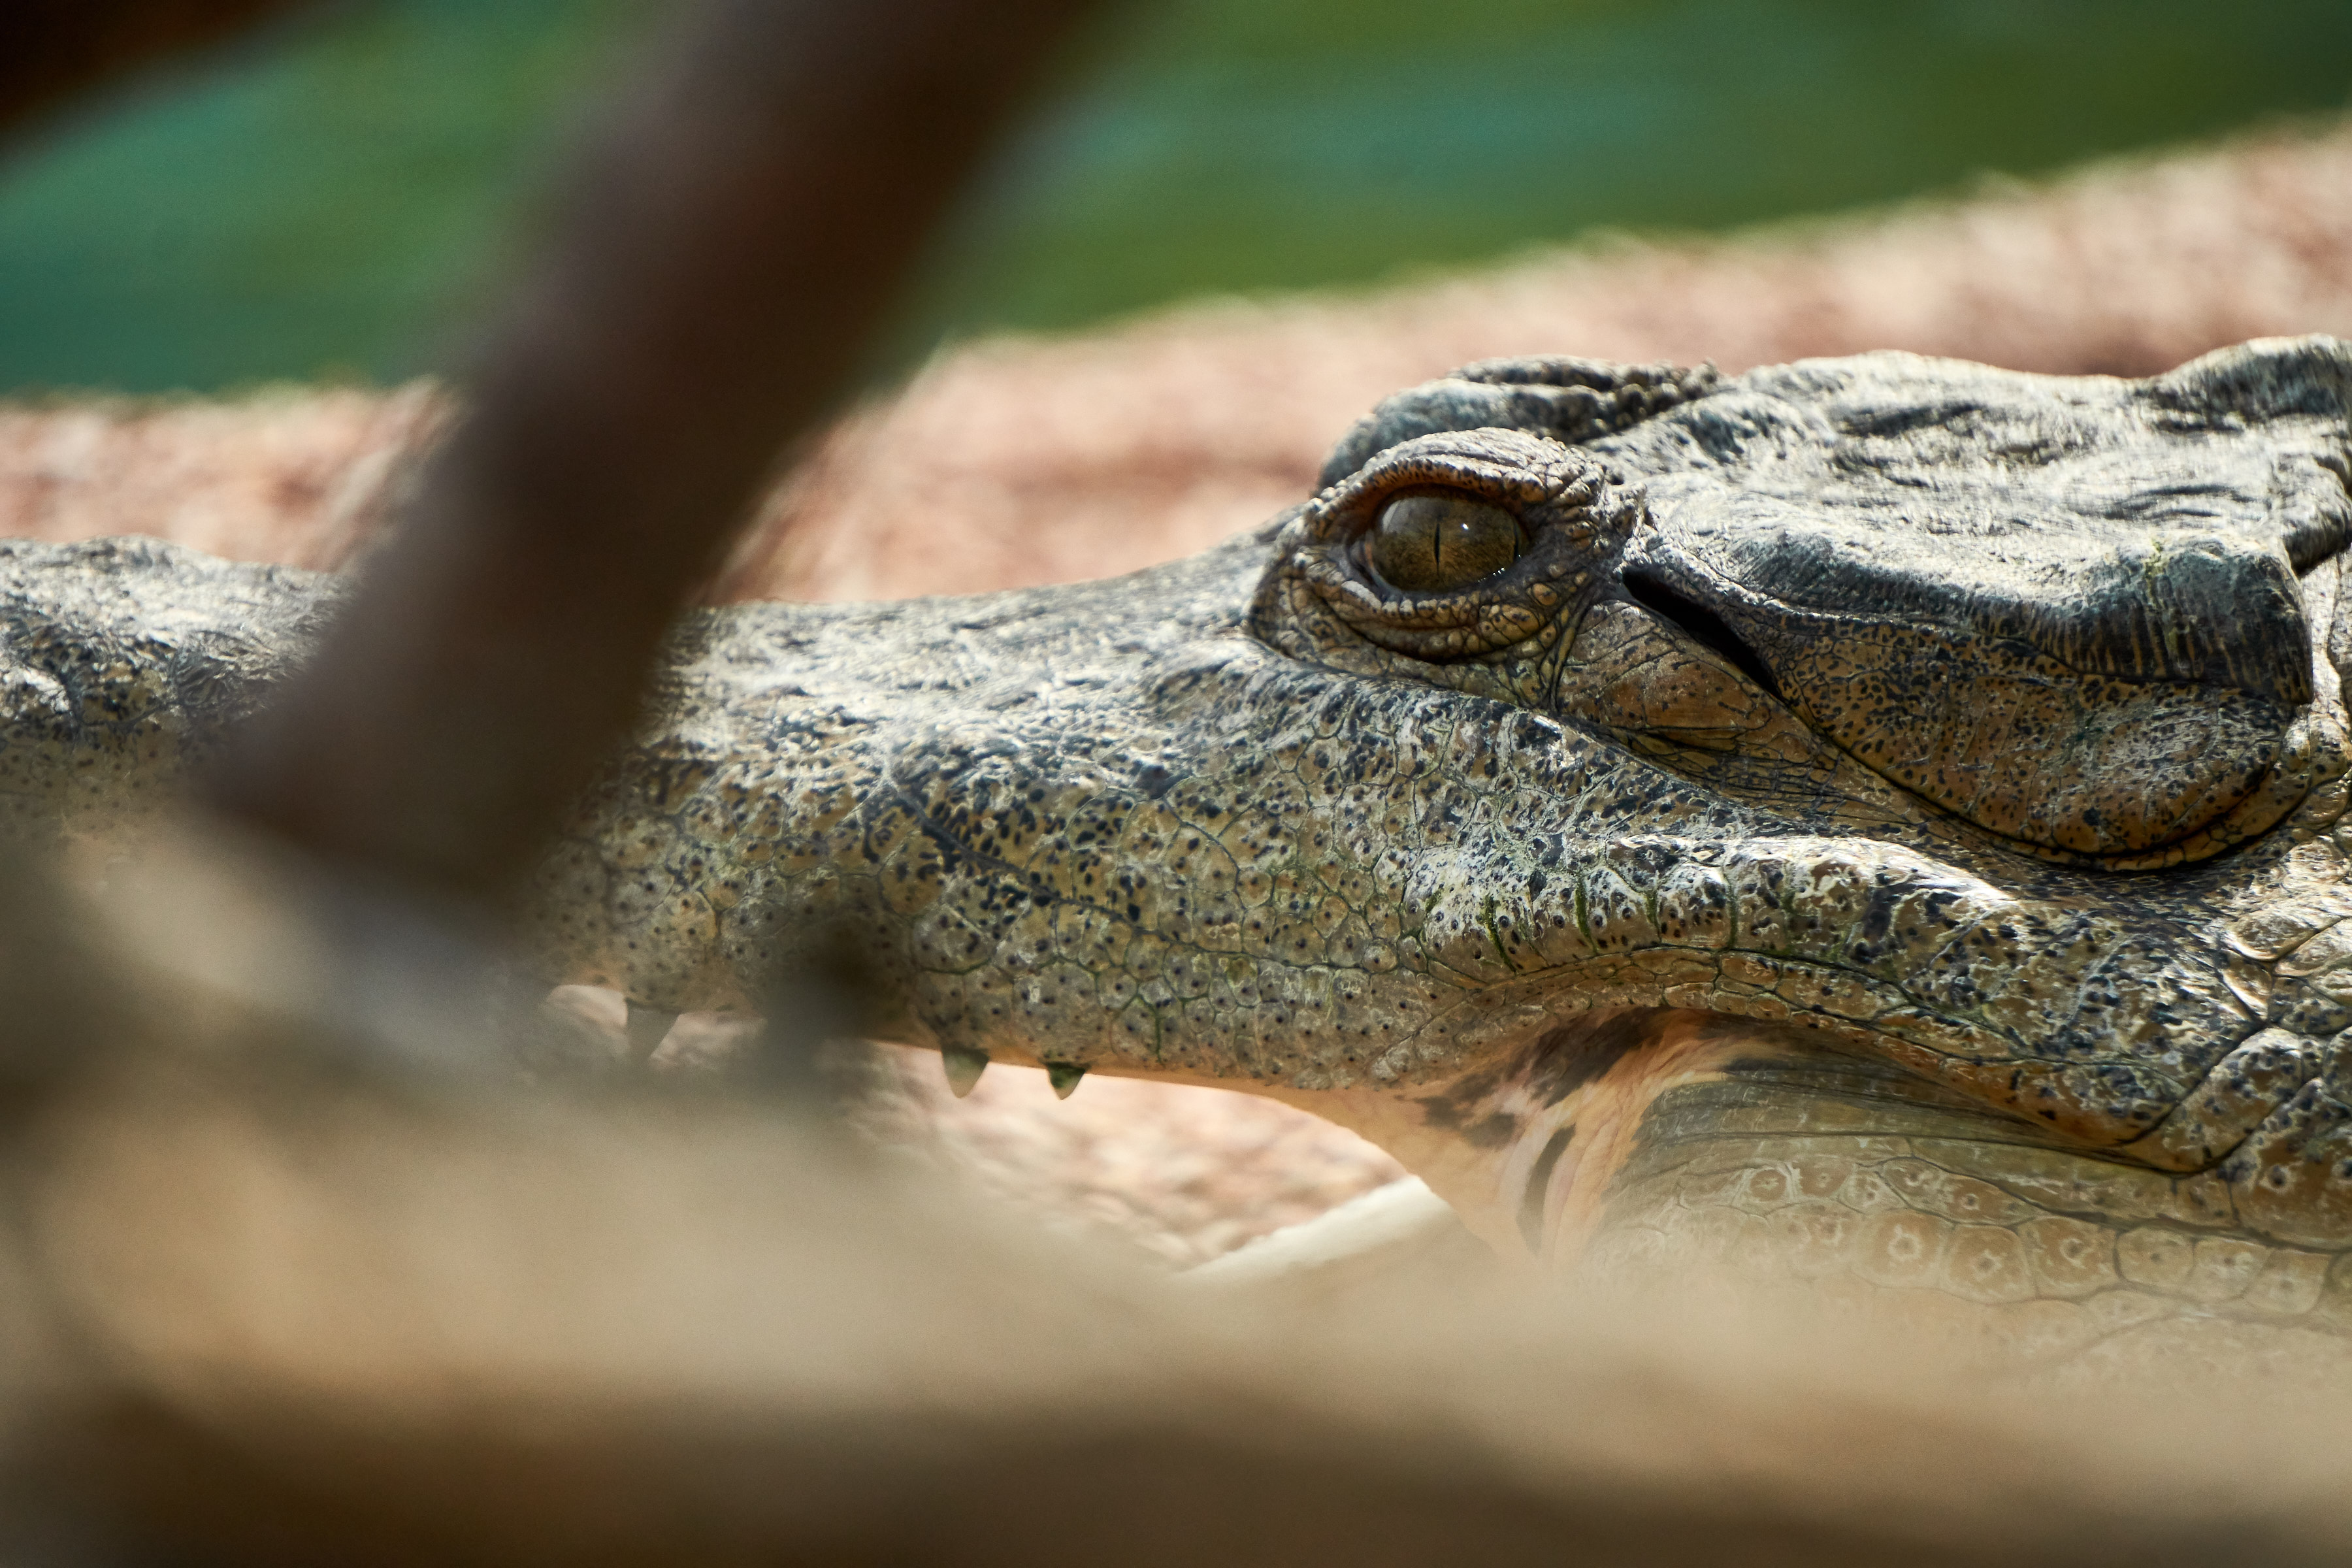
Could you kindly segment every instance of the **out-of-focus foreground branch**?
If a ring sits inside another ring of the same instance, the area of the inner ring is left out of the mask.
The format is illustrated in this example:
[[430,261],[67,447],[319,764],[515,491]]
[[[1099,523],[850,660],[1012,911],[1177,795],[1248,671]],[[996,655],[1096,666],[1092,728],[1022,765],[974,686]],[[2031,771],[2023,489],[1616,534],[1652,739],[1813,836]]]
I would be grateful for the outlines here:
[[300,0],[14,0],[0,8],[0,132],[110,79],[165,56],[215,41],[263,18],[293,8]]
[[555,815],[625,733],[667,622],[715,563],[779,452],[840,398],[863,348],[940,213],[1085,3],[1081,0],[723,0],[709,8],[666,66],[593,139],[539,263],[468,377],[468,414],[430,466],[415,506],[319,658],[238,745],[217,784],[228,809],[327,858],[461,896],[492,894],[521,868]]

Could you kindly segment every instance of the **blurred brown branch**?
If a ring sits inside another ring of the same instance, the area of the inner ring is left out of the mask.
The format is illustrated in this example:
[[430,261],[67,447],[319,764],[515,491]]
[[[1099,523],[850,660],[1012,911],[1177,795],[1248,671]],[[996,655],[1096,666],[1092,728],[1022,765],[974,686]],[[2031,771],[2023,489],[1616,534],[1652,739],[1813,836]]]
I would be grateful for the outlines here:
[[7,130],[108,80],[168,55],[215,41],[256,21],[293,8],[299,0],[12,0],[0,7],[0,132]]
[[433,463],[417,502],[321,657],[242,743],[217,785],[224,805],[325,856],[459,894],[489,894],[521,868],[554,816],[628,729],[663,628],[716,563],[782,447],[814,426],[845,390],[862,348],[941,211],[1078,13],[1084,0],[723,0],[704,11],[672,58],[594,137],[540,262],[468,378],[468,412]]

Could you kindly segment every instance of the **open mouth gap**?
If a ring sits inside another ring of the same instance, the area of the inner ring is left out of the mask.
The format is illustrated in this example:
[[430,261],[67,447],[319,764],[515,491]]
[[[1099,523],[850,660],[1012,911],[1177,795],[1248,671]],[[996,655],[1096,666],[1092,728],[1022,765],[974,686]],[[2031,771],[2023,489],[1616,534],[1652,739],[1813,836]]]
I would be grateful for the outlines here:
[[1774,698],[1785,700],[1774,674],[1715,611],[1675,589],[1654,573],[1640,568],[1626,569],[1620,579],[1628,594],[1642,607],[1678,628],[1724,658]]

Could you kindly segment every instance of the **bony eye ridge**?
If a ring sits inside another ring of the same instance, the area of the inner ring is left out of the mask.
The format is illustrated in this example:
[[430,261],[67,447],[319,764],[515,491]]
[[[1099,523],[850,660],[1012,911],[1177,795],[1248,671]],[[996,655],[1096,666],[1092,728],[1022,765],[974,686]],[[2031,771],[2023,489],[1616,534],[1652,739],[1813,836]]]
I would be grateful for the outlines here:
[[1408,593],[1433,593],[1465,588],[1497,574],[1521,557],[1528,541],[1517,516],[1501,506],[1460,490],[1423,489],[1399,493],[1383,504],[1365,544],[1366,563],[1388,586]]

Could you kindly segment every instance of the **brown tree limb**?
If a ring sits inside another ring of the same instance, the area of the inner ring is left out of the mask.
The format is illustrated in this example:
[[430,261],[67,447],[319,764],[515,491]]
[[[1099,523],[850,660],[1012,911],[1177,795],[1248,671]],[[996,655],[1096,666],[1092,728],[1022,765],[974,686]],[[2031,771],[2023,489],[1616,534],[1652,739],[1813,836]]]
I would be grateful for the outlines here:
[[169,55],[217,41],[255,22],[294,8],[299,0],[10,0],[0,7],[0,131],[6,131],[106,81]]
[[313,851],[445,891],[486,895],[502,887],[628,727],[667,622],[713,567],[783,444],[814,427],[847,385],[859,353],[943,208],[1077,15],[1084,0],[723,0],[709,8],[674,58],[596,137],[543,256],[469,379],[468,414],[432,462],[416,505],[318,660],[243,740],[216,783],[219,802]]

